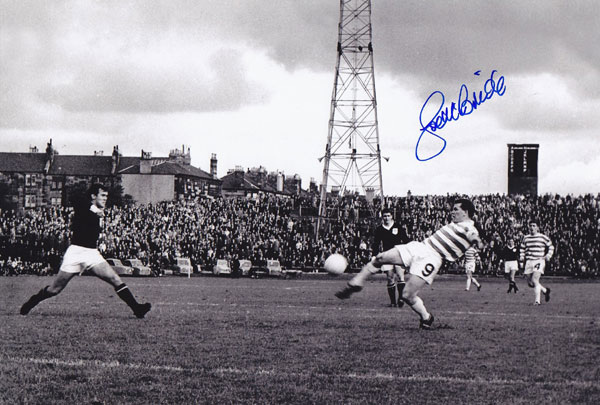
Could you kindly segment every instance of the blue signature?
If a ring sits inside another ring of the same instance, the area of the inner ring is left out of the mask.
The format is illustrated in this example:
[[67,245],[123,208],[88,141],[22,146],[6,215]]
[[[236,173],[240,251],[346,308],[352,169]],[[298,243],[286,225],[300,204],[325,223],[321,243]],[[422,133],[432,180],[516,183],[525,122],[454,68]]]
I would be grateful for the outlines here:
[[[415,150],[415,155],[418,161],[426,161],[434,158],[443,152],[446,146],[446,140],[434,132],[441,129],[450,121],[456,121],[462,116],[469,115],[487,100],[491,99],[494,93],[503,96],[506,90],[504,82],[504,76],[500,76],[496,81],[493,76],[498,71],[492,70],[490,78],[485,83],[482,91],[472,93],[474,99],[470,100],[466,84],[462,84],[459,93],[458,102],[452,102],[450,106],[444,109],[445,98],[443,93],[439,91],[432,92],[423,105],[419,117],[421,126],[421,133],[417,142]],[[425,134],[429,134],[443,141],[443,145],[437,153],[429,157],[423,159],[419,157],[419,145],[422,139]],[[441,102],[437,111],[431,120],[425,126],[423,123],[423,111],[433,97],[438,95],[441,96]],[[478,75],[479,71],[474,74]]]

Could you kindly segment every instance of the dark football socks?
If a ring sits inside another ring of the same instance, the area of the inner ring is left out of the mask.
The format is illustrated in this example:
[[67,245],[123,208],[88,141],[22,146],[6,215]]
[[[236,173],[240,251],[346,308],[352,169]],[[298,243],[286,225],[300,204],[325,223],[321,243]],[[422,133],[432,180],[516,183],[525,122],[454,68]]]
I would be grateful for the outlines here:
[[22,306],[20,312],[22,315],[26,315],[38,304],[45,299],[50,298],[56,295],[47,291],[48,287],[47,285],[46,287],[42,288],[39,292],[30,297],[28,301]]
[[118,286],[114,288],[120,298],[132,309],[137,318],[143,318],[146,313],[151,309],[151,305],[149,303],[143,304],[138,303],[126,284],[124,282]]
[[390,300],[391,305],[396,305],[396,285],[394,284],[387,286],[387,289]]
[[397,283],[398,296],[401,297],[402,297],[402,295],[404,288],[406,284],[403,280],[402,282]]

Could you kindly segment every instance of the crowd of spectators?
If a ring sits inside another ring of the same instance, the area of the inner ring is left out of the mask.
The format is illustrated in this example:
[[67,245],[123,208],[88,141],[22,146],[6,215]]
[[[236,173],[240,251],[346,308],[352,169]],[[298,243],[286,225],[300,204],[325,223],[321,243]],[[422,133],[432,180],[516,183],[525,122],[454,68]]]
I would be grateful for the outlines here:
[[[316,237],[318,198],[297,197],[293,198],[270,195],[263,195],[256,198],[215,198],[107,208],[99,248],[105,258],[139,258],[157,274],[177,257],[188,257],[194,266],[210,269],[217,259],[248,259],[255,263],[270,259],[278,259],[284,267],[309,271],[319,268],[330,253],[339,252],[347,257],[352,268],[357,269],[369,259],[372,233],[380,221],[377,210],[362,197],[350,196],[329,201],[327,218],[320,221],[321,226]],[[480,273],[498,275],[504,272],[497,254],[510,237],[518,243],[527,230],[528,220],[537,220],[543,233],[550,237],[556,249],[545,274],[581,277],[596,277],[600,276],[599,261],[600,195],[572,196],[547,195],[534,197],[498,195],[471,196],[478,210],[476,220],[486,232],[486,248],[481,254]],[[0,212],[0,274],[15,275],[26,273],[49,274],[56,272],[70,239],[69,220],[72,208],[33,208],[22,213]],[[449,207],[456,195],[431,196],[386,197],[383,205],[392,209],[397,222],[403,226],[411,240],[422,240],[449,221]],[[446,264],[442,272],[461,272],[460,263]]]

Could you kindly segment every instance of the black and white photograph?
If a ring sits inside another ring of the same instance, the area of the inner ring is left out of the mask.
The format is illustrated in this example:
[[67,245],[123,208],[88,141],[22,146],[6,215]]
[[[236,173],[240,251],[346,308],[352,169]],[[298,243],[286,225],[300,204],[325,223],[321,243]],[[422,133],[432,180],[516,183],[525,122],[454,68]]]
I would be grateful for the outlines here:
[[600,404],[600,47],[600,3],[590,0],[461,1],[383,0],[0,0],[0,404]]

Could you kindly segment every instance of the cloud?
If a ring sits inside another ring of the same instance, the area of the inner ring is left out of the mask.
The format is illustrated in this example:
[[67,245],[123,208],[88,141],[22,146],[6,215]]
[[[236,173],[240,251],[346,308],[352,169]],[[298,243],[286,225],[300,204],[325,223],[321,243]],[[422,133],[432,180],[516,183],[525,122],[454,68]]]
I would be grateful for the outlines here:
[[572,80],[555,74],[542,73],[542,74],[510,77],[506,79],[507,85],[507,91],[503,101],[495,108],[496,116],[502,127],[512,130],[531,130],[549,133],[567,132],[572,136],[580,130],[599,128],[600,124],[600,118],[596,112],[600,107],[600,100],[582,100],[578,95],[578,91],[571,86]]
[[[541,175],[539,181],[539,190],[541,193],[576,194],[574,195],[593,193],[600,193],[600,156],[597,155],[588,161],[562,160],[557,161],[548,172]],[[590,184],[594,184],[597,186],[590,188]]]
[[168,63],[148,63],[150,58],[130,58],[90,67],[82,63],[77,65],[67,83],[55,83],[41,93],[43,99],[46,103],[58,105],[71,112],[92,112],[161,113],[191,111],[225,111],[234,110],[245,104],[250,104],[266,97],[265,89],[257,82],[251,78],[241,51],[229,48],[223,48],[205,56],[204,64],[189,57],[177,58],[162,54],[166,58],[171,58]]
[[[435,7],[420,1],[373,3],[373,27],[376,57],[379,68],[398,73],[433,79],[442,86],[470,75],[472,71],[497,69],[505,75],[524,75],[541,71],[577,78],[584,69],[593,78],[599,78],[600,52],[588,45],[600,41],[600,21],[596,18],[600,11],[600,4],[592,2],[578,2],[568,5],[558,1],[530,2],[436,2]],[[596,95],[600,85],[590,79],[591,87],[579,89],[585,94]]]
[[[315,160],[324,152],[336,55],[339,2],[316,0],[205,0],[101,1],[71,0],[46,2],[3,0],[0,21],[0,130],[4,149],[25,151],[28,143],[42,147],[51,136],[65,153],[86,153],[118,144],[124,153],[136,156],[142,147],[162,156],[181,144],[192,145],[194,163],[204,167],[210,153],[218,153],[220,168],[265,165],[269,168],[321,179],[322,165]],[[600,3],[589,1],[564,3],[560,1],[441,2],[379,0],[372,3],[373,38],[382,152],[392,160],[384,165],[384,190],[398,195],[409,188],[418,193],[473,192],[496,192],[506,190],[506,143],[541,143],[540,173],[574,173],[562,153],[571,161],[595,168],[593,156],[600,154],[595,142],[600,124],[597,114],[600,95],[600,48],[591,46],[600,41]],[[426,98],[435,90],[443,91],[448,103],[455,100],[462,82],[477,91],[493,68],[506,77],[507,94],[484,103],[477,112],[450,124],[439,133],[449,142],[444,153],[428,163],[417,162],[413,153],[419,133],[418,114]],[[544,177],[539,186],[563,187],[554,178]]]

